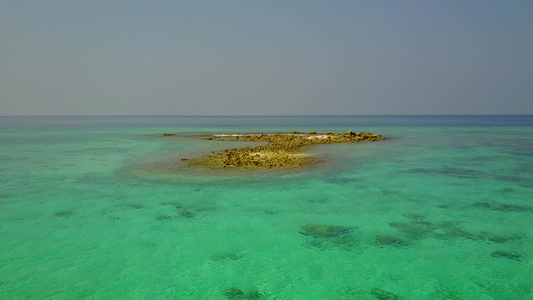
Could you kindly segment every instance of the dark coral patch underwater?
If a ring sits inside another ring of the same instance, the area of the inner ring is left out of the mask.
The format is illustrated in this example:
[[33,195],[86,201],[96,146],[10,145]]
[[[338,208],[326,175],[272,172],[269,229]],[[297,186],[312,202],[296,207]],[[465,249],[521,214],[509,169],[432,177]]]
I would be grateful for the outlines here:
[[216,261],[234,261],[239,260],[244,258],[244,255],[240,252],[232,251],[230,252],[224,252],[216,253],[211,256],[211,260]]
[[495,250],[497,251],[493,251],[490,255],[493,257],[498,258],[502,258],[514,260],[519,260],[523,257],[522,256],[520,253],[512,251]]
[[244,291],[238,288],[234,287],[223,290],[225,295],[227,299],[236,300],[251,300],[262,299],[264,298],[262,293],[261,293],[257,290],[252,290]]
[[521,205],[492,202],[478,202],[472,205],[475,207],[494,211],[505,212],[533,212],[533,207]]
[[402,238],[396,236],[390,235],[377,235],[375,239],[375,243],[378,245],[383,246],[404,247],[410,246],[411,242]]
[[308,224],[300,227],[299,233],[312,239],[307,240],[308,244],[315,248],[322,249],[326,249],[332,246],[350,250],[358,243],[350,234],[354,229],[354,227],[317,224]]
[[302,225],[299,232],[303,235],[318,238],[330,238],[342,236],[350,233],[353,231],[353,227],[339,226],[330,225],[317,224],[313,224],[309,225]]
[[141,209],[145,207],[143,204],[129,204],[128,207],[135,209]]
[[58,217],[65,218],[72,216],[75,214],[73,211],[59,211],[54,213],[54,216]]
[[394,221],[389,223],[389,226],[398,230],[398,234],[387,234],[375,236],[375,244],[381,246],[406,247],[419,240],[430,238],[444,240],[457,239],[461,238],[476,241],[501,244],[509,242],[524,239],[525,235],[516,233],[500,234],[496,234],[484,231],[476,232],[469,231],[463,228],[460,223],[453,221],[445,221],[435,222],[429,221],[426,217],[421,215],[412,214],[407,216],[411,220],[405,221]]
[[433,168],[429,169],[423,168],[415,168],[407,170],[406,172],[411,173],[417,173],[431,175],[436,175],[449,176],[453,177],[466,179],[467,178],[480,178],[487,175],[483,172],[471,169],[456,168],[448,167],[442,168]]
[[156,220],[161,221],[167,220],[171,219],[171,217],[167,215],[158,215],[157,217],[156,215]]
[[371,295],[380,300],[397,300],[401,299],[400,297],[393,293],[379,288],[374,287],[370,292]]

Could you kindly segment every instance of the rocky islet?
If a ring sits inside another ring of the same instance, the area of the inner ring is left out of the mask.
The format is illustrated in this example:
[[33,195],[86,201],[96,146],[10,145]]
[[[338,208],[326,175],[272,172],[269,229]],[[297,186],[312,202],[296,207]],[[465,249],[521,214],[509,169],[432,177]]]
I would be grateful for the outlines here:
[[188,159],[182,159],[182,161],[188,161],[191,165],[206,166],[214,168],[264,168],[268,169],[275,168],[293,168],[311,165],[315,162],[310,156],[301,152],[302,149],[317,145],[379,141],[386,140],[379,134],[360,132],[356,133],[351,131],[338,133],[332,132],[327,132],[324,134],[317,134],[314,130],[307,133],[301,133],[294,131],[287,133],[263,134],[228,134],[216,135],[204,137],[205,139],[215,141],[235,141],[260,142],[266,144],[253,147],[248,147],[228,149],[212,153],[198,158]]

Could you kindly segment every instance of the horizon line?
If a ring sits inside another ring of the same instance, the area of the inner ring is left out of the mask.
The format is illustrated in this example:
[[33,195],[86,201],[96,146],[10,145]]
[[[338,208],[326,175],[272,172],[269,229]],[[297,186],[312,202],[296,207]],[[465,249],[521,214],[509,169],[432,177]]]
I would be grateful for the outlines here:
[[130,115],[114,115],[110,114],[98,115],[93,115],[89,114],[85,115],[81,114],[66,115],[0,115],[0,117],[443,117],[466,116],[533,116],[533,113],[528,113],[492,114],[462,113],[460,114],[311,114],[289,115],[253,115],[255,114],[247,115],[224,115],[204,114],[176,115],[167,114],[159,115],[154,114],[144,115],[139,114],[139,115],[134,114]]

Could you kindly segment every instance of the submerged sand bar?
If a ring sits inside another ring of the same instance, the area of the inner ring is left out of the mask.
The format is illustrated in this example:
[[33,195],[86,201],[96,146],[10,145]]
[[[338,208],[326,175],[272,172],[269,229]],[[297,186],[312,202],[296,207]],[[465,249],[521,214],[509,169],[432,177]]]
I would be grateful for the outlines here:
[[253,147],[247,147],[236,149],[228,149],[212,153],[202,157],[189,160],[191,164],[216,168],[292,168],[305,166],[313,164],[313,159],[300,151],[304,148],[317,145],[340,143],[351,143],[375,141],[381,141],[385,139],[378,134],[361,132],[357,133],[351,131],[338,133],[330,132],[323,134],[317,134],[313,131],[308,133],[299,133],[294,131],[290,133],[262,134],[220,134],[205,137],[206,139],[216,141],[235,141],[262,142],[267,144]]

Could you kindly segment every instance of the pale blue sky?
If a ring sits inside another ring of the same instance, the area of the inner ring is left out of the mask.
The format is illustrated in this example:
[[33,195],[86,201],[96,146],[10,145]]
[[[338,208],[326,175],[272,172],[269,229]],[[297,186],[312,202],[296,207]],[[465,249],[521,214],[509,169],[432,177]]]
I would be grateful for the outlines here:
[[533,114],[533,1],[375,1],[199,1],[51,1],[0,0],[0,115],[253,115],[344,114]]

